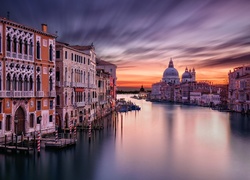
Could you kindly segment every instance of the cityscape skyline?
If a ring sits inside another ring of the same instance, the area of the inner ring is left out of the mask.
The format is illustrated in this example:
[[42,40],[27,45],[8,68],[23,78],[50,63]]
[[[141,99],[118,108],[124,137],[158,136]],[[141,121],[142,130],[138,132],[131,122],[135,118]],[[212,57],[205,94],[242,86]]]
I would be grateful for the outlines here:
[[194,0],[190,1],[157,1],[147,0],[142,3],[138,1],[129,0],[125,2],[119,2],[111,0],[84,2],[77,1],[68,3],[57,1],[50,2],[46,0],[41,2],[35,1],[30,2],[26,0],[18,2],[12,0],[1,3],[0,12],[0,17],[5,17],[9,16],[10,20],[39,29],[42,23],[47,24],[49,32],[58,36],[57,40],[72,44],[85,45],[94,43],[98,57],[117,65],[118,87],[134,87],[138,88],[142,85],[147,88],[151,87],[151,84],[160,81],[164,71],[167,67],[170,58],[173,58],[175,68],[180,72],[179,77],[185,70],[185,68],[195,68],[197,72],[197,80],[207,80],[216,83],[226,83],[228,79],[228,72],[235,67],[249,64],[250,54],[249,50],[250,38],[249,34],[250,24],[248,19],[249,15],[250,1],[244,0],[214,1],[216,0],[198,1]]

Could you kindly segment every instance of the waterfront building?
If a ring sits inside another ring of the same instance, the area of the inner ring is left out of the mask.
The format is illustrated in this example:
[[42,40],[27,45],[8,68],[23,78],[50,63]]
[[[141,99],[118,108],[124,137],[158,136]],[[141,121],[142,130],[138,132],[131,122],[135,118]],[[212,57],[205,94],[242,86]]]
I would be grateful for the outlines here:
[[249,79],[250,71],[250,67],[249,65],[247,66],[235,67],[233,71],[230,70],[228,74],[229,81],[228,90],[228,101],[229,109],[238,112],[249,112],[250,110],[250,77]]
[[88,79],[86,75],[88,72],[88,65],[87,63],[88,55],[80,51],[69,46],[69,44],[57,42],[56,45],[56,90],[57,94],[56,103],[56,114],[57,112],[56,124],[59,129],[64,129],[68,128],[73,125],[82,124],[86,118],[84,112],[88,111],[85,108],[88,96],[87,95],[87,91]]
[[56,94],[55,87],[55,40],[56,36],[48,33],[46,24],[42,24],[42,30],[37,30],[15,22],[8,20],[4,18],[0,18],[0,137],[9,136],[14,133],[18,135],[22,135],[27,136],[31,135],[36,131],[41,131],[42,133],[49,133],[55,131],[55,98]]
[[98,105],[98,102],[96,90],[97,86],[96,85],[96,57],[95,48],[93,44],[86,46],[75,45],[70,47],[78,50],[83,53],[86,54],[85,59],[83,58],[83,62],[84,62],[84,59],[87,65],[86,78],[87,86],[84,91],[86,96],[86,101],[85,105],[84,110],[85,119],[88,121],[92,121],[95,119],[96,115],[96,109]]

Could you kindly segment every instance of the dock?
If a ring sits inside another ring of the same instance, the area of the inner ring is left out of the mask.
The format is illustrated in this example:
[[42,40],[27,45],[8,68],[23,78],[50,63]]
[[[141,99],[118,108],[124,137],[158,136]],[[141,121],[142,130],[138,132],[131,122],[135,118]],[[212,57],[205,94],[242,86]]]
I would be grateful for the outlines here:
[[76,144],[76,139],[60,139],[56,142],[55,140],[51,141],[49,141],[45,142],[45,149],[60,149],[68,147],[75,146]]
[[0,150],[1,152],[10,153],[29,153],[33,151],[33,148],[29,147],[23,147],[12,145],[0,145]]

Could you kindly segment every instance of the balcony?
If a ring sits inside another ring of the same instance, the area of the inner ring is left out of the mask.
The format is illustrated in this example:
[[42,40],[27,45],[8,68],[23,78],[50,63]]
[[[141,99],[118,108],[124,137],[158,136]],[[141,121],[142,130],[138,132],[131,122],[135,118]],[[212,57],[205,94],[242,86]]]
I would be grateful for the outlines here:
[[70,82],[64,81],[64,86],[66,87],[70,87]]
[[84,84],[80,82],[77,82],[75,83],[76,87],[84,87]]
[[34,97],[34,92],[32,91],[22,91],[21,95],[22,93],[22,97]]
[[7,97],[16,98],[14,97],[18,98],[29,97],[34,97],[34,92],[32,91],[1,91],[0,93],[0,97]]
[[4,91],[0,91],[0,98],[2,98],[6,97],[6,92]]
[[76,83],[75,82],[71,82],[70,85],[71,87],[75,87],[76,85]]
[[56,97],[56,91],[50,91],[49,93],[49,97]]
[[85,102],[76,102],[75,105],[77,107],[81,107],[85,106]]
[[61,82],[60,81],[56,81],[56,85],[57,87],[61,87]]
[[36,91],[36,97],[44,97],[44,91]]

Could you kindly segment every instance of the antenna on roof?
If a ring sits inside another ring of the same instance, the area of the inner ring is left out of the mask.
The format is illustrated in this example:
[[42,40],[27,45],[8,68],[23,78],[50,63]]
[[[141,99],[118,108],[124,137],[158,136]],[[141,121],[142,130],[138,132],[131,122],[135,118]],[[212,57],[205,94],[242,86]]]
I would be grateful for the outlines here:
[[7,12],[7,17],[8,21],[10,17],[10,12],[8,10]]

